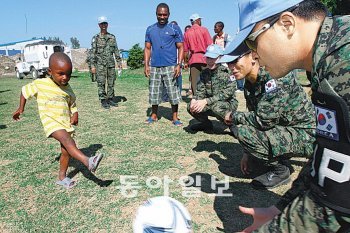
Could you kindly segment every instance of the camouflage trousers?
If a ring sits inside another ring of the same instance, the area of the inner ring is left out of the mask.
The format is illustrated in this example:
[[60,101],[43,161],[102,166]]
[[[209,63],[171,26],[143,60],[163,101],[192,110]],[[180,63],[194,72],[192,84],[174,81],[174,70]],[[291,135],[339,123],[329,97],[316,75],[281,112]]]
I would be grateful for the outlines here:
[[218,102],[210,106],[205,106],[201,113],[194,113],[190,112],[190,103],[188,103],[187,108],[188,113],[193,117],[200,122],[204,123],[208,123],[209,121],[208,116],[212,116],[217,118],[219,121],[223,122],[224,120],[224,118],[227,112],[231,112],[234,111],[234,107],[232,107],[230,103],[226,102]]
[[243,147],[244,150],[248,152],[253,156],[265,160],[275,160],[280,156],[290,154],[308,157],[312,155],[314,146],[315,138],[313,129],[303,129],[290,127],[280,126],[275,126],[274,128],[264,131],[259,130],[254,127],[250,125],[238,125],[237,128],[237,138],[239,142]]
[[98,89],[98,95],[100,100],[109,99],[114,97],[114,86],[116,78],[116,74],[115,67],[106,67],[101,65],[96,67],[96,77]]
[[350,217],[343,215],[340,213],[332,210],[327,207],[319,205],[308,191],[295,199],[284,209],[282,213],[255,231],[254,232],[264,233],[268,232],[270,233],[303,232],[337,232],[341,233],[350,232]]

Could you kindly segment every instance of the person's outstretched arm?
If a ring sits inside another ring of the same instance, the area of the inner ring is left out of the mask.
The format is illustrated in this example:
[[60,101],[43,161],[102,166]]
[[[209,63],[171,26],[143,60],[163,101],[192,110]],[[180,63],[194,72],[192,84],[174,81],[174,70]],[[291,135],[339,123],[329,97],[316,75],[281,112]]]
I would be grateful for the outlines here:
[[145,77],[149,78],[150,76],[150,67],[149,65],[151,53],[151,43],[149,42],[145,42],[144,55],[144,63],[145,61],[144,68],[144,73]]
[[21,91],[20,100],[20,104],[17,110],[14,112],[12,118],[13,116],[13,119],[17,121],[20,120],[20,116],[24,111],[25,106],[26,104],[26,100],[23,95]]

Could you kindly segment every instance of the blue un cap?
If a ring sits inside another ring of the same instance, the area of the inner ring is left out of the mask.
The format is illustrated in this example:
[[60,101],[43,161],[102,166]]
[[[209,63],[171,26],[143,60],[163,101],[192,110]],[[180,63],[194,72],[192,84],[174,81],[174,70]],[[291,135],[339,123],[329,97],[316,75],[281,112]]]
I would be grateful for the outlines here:
[[240,30],[235,36],[230,44],[225,50],[225,54],[228,54],[235,50],[249,35],[256,24],[257,23],[267,18],[284,11],[285,10],[302,2],[303,0],[252,0],[249,1],[245,0],[238,0],[239,14],[240,26]]
[[230,53],[224,55],[220,57],[221,58],[217,60],[216,63],[227,63],[232,62],[240,57],[242,57],[240,56],[246,54],[251,51],[250,50],[248,46],[243,42],[237,47],[237,48]]
[[212,44],[207,47],[206,52],[204,55],[206,57],[212,58],[216,58],[224,54],[224,52],[222,48],[218,45],[216,44]]

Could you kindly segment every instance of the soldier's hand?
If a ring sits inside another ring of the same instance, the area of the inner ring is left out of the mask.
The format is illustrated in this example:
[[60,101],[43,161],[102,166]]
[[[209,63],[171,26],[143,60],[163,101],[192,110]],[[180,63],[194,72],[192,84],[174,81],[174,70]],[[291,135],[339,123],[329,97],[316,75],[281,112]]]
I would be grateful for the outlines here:
[[247,233],[251,232],[255,230],[274,218],[277,215],[281,213],[275,206],[271,206],[267,208],[248,208],[240,206],[239,207],[240,211],[245,214],[251,215],[253,218],[254,219],[253,224],[248,227],[241,232]]
[[145,66],[144,69],[144,73],[145,77],[149,78],[150,76],[150,67],[149,66]]
[[190,106],[190,112],[194,112],[194,109],[197,103],[197,100],[195,99],[191,99]]
[[249,173],[249,165],[248,167],[249,155],[246,153],[244,153],[241,160],[240,164],[242,173],[245,175],[248,175]]
[[224,123],[227,125],[232,125],[232,114],[233,113],[230,112],[226,113],[224,120]]
[[207,100],[205,99],[201,99],[203,100],[197,100],[196,105],[194,107],[194,112],[198,113],[202,112],[206,105],[207,105]]
[[96,68],[94,66],[92,69],[91,67],[91,72],[92,74],[96,74]]

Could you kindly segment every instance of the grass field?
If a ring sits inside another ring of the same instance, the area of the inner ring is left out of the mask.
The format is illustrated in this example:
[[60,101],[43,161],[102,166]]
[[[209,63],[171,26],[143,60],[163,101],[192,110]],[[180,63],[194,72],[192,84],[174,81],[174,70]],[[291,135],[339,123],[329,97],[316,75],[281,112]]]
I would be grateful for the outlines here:
[[[76,94],[79,113],[79,125],[76,129],[77,135],[75,139],[78,145],[89,157],[97,151],[102,151],[105,155],[96,173],[92,174],[76,161],[70,161],[69,176],[78,181],[78,186],[68,191],[56,185],[58,170],[59,144],[53,139],[46,139],[37,112],[36,102],[32,100],[28,102],[22,120],[14,123],[10,115],[17,109],[21,87],[33,80],[27,78],[20,80],[13,77],[0,77],[0,157],[0,232],[132,232],[132,221],[138,206],[151,197],[167,194],[183,203],[187,208],[192,216],[194,232],[234,232],[242,229],[251,223],[250,217],[244,216],[238,211],[238,205],[255,206],[270,206],[291,186],[287,185],[271,191],[253,190],[249,183],[252,179],[242,176],[239,166],[242,150],[239,144],[228,134],[229,130],[214,119],[215,133],[193,133],[188,128],[189,123],[195,122],[186,111],[186,96],[180,106],[180,117],[185,127],[176,127],[171,124],[171,111],[169,103],[163,103],[160,107],[160,120],[155,124],[147,126],[143,123],[150,111],[148,103],[148,82],[139,71],[126,71],[116,82],[116,94],[119,101],[119,107],[103,111],[98,100],[96,83],[91,83],[87,73],[75,73],[76,77],[71,79],[70,83]],[[303,162],[299,160],[293,160],[293,166],[298,171]],[[239,94],[240,110],[245,110],[242,94]],[[184,88],[188,86],[188,75],[184,75]],[[128,190],[123,179],[134,188]],[[225,195],[218,195],[220,190],[224,190]]]

